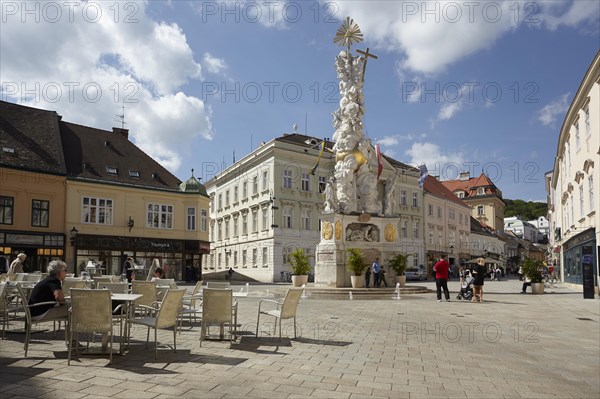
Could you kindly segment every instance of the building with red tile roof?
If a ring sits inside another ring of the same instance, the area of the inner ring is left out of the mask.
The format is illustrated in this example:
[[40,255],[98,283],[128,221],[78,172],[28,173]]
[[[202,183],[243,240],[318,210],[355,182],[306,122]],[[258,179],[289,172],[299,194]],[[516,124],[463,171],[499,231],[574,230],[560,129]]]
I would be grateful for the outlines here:
[[492,227],[497,231],[502,231],[504,228],[504,212],[505,204],[502,198],[502,193],[488,177],[483,173],[477,177],[471,178],[469,172],[462,172],[457,180],[446,180],[441,182],[444,186],[456,196],[470,206],[472,216],[481,223]]

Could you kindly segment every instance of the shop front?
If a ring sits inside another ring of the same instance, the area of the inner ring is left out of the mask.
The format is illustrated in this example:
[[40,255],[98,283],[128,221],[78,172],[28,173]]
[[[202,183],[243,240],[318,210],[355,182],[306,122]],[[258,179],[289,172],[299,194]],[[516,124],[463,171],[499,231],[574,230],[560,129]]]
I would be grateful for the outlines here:
[[24,267],[27,272],[46,272],[47,266],[50,261],[54,259],[59,259],[64,260],[65,246],[65,234],[61,233],[38,233],[22,231],[0,231],[0,251],[2,251],[9,264],[14,260],[19,253],[25,253],[27,256]]
[[209,253],[209,243],[197,240],[178,240],[135,237],[121,237],[78,234],[74,244],[76,252],[75,263],[77,267],[75,272],[79,275],[90,264],[94,265],[99,272],[110,275],[119,275],[123,273],[122,267],[128,256],[133,257],[135,267],[139,274],[144,277],[154,259],[158,259],[160,265],[165,272],[166,278],[189,281],[201,277],[202,263],[202,255]]
[[593,276],[598,276],[598,270],[596,250],[595,228],[590,228],[568,240],[562,246],[563,251],[564,281],[568,283],[583,285],[584,271],[591,268]]

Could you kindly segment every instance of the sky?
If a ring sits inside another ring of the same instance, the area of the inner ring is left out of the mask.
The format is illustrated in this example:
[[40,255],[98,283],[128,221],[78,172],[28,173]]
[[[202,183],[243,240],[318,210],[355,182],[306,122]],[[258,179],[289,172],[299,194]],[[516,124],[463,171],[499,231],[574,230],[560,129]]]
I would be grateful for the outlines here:
[[431,174],[450,180],[464,170],[477,177],[483,170],[502,191],[504,198],[545,201],[544,173],[552,169],[561,123],[584,75],[600,47],[600,1],[515,1],[76,1],[0,1],[0,100],[56,111],[67,121],[107,130],[121,126],[122,114],[132,141],[183,181],[192,174],[206,181],[265,142],[294,131],[320,138],[333,137],[332,114],[339,106],[338,83],[334,66],[336,56],[342,49],[332,42],[336,32],[348,15],[359,25],[365,40],[353,46],[352,51],[368,49],[379,58],[368,60],[364,86],[366,134],[385,154],[413,166],[425,163]]

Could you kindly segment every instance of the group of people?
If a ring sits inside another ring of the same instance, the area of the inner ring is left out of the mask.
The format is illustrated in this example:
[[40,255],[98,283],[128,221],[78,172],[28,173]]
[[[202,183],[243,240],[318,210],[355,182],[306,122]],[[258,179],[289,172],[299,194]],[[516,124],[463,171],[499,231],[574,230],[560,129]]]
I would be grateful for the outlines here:
[[373,274],[373,287],[381,287],[382,283],[387,289],[388,284],[385,278],[385,271],[383,267],[380,263],[380,259],[378,256],[373,263],[372,267],[367,267],[365,274],[365,282],[366,288],[370,288],[371,274]]
[[[460,282],[461,286],[465,284],[467,278],[472,277],[473,279],[473,302],[483,302],[483,288],[486,269],[485,268],[485,261],[482,257],[476,260],[476,265],[470,270],[461,265],[459,272]],[[443,290],[446,301],[450,302],[450,296],[447,283],[448,283],[449,271],[450,266],[446,258],[446,255],[442,255],[439,261],[435,264],[433,269],[435,273],[437,301],[442,302],[442,290]]]

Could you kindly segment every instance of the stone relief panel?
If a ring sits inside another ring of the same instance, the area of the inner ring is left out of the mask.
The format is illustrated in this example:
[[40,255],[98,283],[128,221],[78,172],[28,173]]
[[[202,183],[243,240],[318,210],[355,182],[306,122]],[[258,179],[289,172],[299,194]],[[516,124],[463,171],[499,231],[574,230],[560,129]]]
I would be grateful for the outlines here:
[[352,223],[347,226],[346,231],[346,241],[352,241],[375,242],[379,242],[379,238],[380,234],[379,229],[375,224]]

